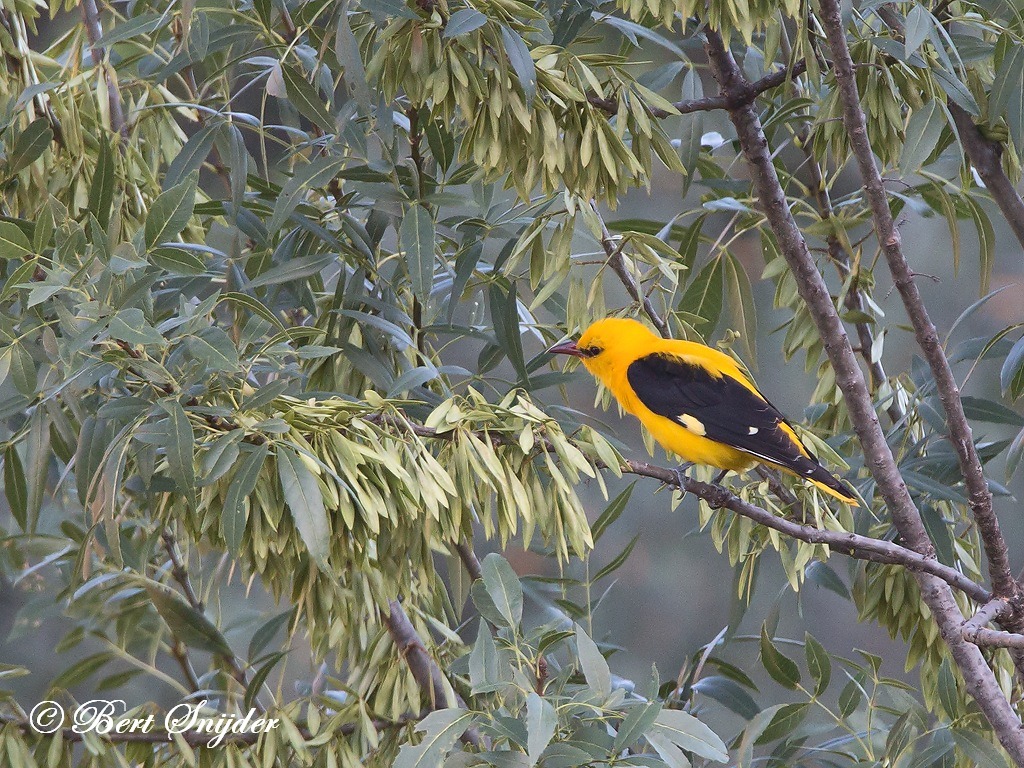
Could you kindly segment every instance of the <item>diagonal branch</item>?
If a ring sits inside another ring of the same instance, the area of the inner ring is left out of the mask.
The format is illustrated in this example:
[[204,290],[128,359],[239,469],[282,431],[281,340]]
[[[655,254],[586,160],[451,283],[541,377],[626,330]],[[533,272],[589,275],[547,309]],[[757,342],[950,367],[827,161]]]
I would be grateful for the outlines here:
[[988,629],[986,625],[995,621],[1000,621],[1012,614],[1012,606],[1003,599],[996,598],[983,605],[973,617],[964,622],[961,628],[961,633],[965,640],[979,646],[1004,648],[1024,650],[1024,634]]
[[886,256],[893,279],[914,329],[916,339],[931,369],[946,417],[950,435],[967,488],[972,512],[976,521],[988,561],[994,595],[1015,600],[1019,598],[1020,589],[1011,572],[1007,547],[992,505],[992,498],[964,411],[958,386],[934,326],[931,321],[901,246],[900,234],[894,223],[883,182],[876,166],[867,133],[866,120],[861,104],[852,60],[848,49],[838,0],[821,0],[822,22],[832,52],[839,94],[843,107],[843,117],[850,143],[863,179],[865,194],[872,210],[876,234]]
[[610,232],[594,201],[591,201],[590,205],[600,225],[601,231],[601,245],[607,256],[609,266],[616,274],[625,287],[632,300],[640,305],[663,338],[671,338],[671,332],[667,321],[661,317],[648,296],[641,292],[640,288],[630,271],[629,266],[623,253],[621,246]]
[[[757,113],[749,105],[730,110],[729,114],[751,172],[762,209],[797,282],[800,295],[807,304],[831,362],[869,468],[900,535],[910,548],[929,559],[935,559],[933,546],[880,427],[868,389],[831,296],[792,215],[772,161],[771,153]],[[968,690],[988,718],[1003,745],[1019,763],[1024,764],[1024,738],[1020,720],[1004,696],[993,673],[977,647],[964,641],[958,630],[964,619],[946,582],[929,573],[916,572],[923,599],[928,606],[966,682]],[[744,89],[745,78],[717,32],[708,28],[706,47],[714,75],[725,92]],[[852,64],[846,51],[846,71],[852,76]],[[836,3],[822,0],[822,5],[832,7],[839,18]],[[845,51],[841,25],[837,29]],[[867,139],[861,124],[862,139]]]

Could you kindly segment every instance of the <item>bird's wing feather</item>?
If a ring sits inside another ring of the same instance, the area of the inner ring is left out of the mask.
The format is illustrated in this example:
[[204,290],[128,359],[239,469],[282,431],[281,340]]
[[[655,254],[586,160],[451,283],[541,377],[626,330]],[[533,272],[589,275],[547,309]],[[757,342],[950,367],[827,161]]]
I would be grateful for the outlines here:
[[627,379],[640,401],[652,412],[687,427],[683,417],[696,420],[707,438],[805,475],[818,466],[818,461],[781,426],[789,426],[784,417],[770,402],[727,373],[717,377],[702,365],[671,354],[650,354],[636,360],[627,368]]

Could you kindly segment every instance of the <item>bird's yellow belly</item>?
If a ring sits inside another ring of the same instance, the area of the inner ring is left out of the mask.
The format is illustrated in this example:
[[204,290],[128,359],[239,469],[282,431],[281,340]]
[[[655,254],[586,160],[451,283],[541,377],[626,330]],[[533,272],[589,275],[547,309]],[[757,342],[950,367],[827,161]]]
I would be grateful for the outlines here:
[[684,461],[707,465],[733,471],[741,471],[749,468],[756,462],[750,455],[726,445],[699,435],[680,425],[676,424],[664,417],[656,416],[648,421],[648,428],[655,439],[667,450],[678,455]]

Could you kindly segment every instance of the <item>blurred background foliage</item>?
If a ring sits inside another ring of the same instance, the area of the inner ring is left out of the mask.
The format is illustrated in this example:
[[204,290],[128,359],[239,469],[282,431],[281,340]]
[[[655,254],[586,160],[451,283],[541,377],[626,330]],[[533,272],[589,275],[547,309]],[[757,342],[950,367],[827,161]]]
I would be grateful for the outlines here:
[[[856,338],[894,451],[943,562],[981,580],[979,545],[928,368],[912,355],[902,309],[889,295],[860,186],[846,171],[849,147],[814,5],[663,0],[440,0],[69,3],[16,1],[0,9],[0,138],[2,145],[0,406],[5,500],[0,556],[1,751],[13,765],[278,765],[524,766],[733,764],[943,766],[1008,764],[960,682],[910,574],[897,567],[830,558],[826,548],[782,539],[743,518],[620,476],[621,456],[642,458],[644,440],[578,372],[553,365],[546,347],[607,313],[643,316],[640,297],[677,337],[708,341],[742,358],[817,453],[848,476],[867,504],[854,511],[798,484],[789,488],[816,526],[895,537],[858,455],[846,412],[812,321],[759,210],[701,45],[703,24],[724,33],[749,80],[764,85],[756,103],[792,208]],[[873,3],[855,4],[846,22],[873,147],[883,167],[910,257],[947,344],[1011,542],[1022,534],[1010,487],[1024,448],[1021,253],[964,158],[947,103],[968,112],[1003,149],[1003,170],[1016,181],[1024,138],[1024,25],[1012,4],[958,1],[886,4],[903,29],[883,25]],[[33,736],[22,718],[43,697],[71,705],[103,694],[148,711],[191,699],[223,713],[265,708],[286,723],[254,744],[124,743]],[[785,516],[790,511],[754,474],[725,481],[741,496]],[[990,657],[1007,696],[1021,695],[1004,652]]]

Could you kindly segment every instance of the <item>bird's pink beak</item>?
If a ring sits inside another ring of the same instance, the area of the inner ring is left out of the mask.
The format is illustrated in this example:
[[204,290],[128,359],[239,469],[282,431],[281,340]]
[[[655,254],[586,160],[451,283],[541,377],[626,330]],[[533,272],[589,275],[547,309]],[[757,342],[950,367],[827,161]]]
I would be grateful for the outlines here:
[[574,341],[567,341],[554,345],[546,351],[550,354],[559,354],[573,356],[583,359],[584,355]]

